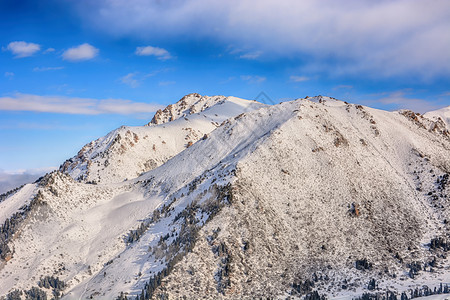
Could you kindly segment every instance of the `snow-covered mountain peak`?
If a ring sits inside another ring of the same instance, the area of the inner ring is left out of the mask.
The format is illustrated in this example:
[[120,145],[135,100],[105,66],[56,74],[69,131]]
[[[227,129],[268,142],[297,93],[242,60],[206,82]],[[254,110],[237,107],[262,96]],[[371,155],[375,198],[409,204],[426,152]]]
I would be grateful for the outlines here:
[[193,144],[216,128],[225,120],[249,111],[256,110],[267,105],[258,102],[234,97],[216,96],[202,96],[198,94],[191,94],[184,97],[175,104],[167,106],[164,110],[157,112],[149,126],[123,126],[96,140],[86,145],[73,157],[64,162],[60,167],[60,171],[68,174],[78,181],[94,183],[106,183],[119,182],[133,178],[162,164],[172,157]]
[[239,104],[243,106],[248,106],[252,102],[256,103],[256,101],[245,100],[233,97],[217,96],[203,96],[197,93],[193,93],[185,96],[177,102],[175,104],[171,104],[162,110],[158,110],[151,121],[148,125],[157,125],[170,122],[182,117],[202,112],[216,105],[222,104],[226,101],[230,101]]
[[440,109],[428,112],[424,114],[425,117],[434,120],[441,118],[447,125],[447,127],[450,131],[450,106],[448,106]]
[[332,107],[339,106],[344,106],[348,104],[348,103],[345,102],[332,97],[323,96],[321,95],[317,95],[319,96],[309,97],[308,96],[303,100],[309,100],[309,101],[322,104],[326,106],[334,106]]
[[433,132],[437,132],[449,138],[450,138],[450,129],[449,124],[445,122],[441,116],[437,115],[433,116],[434,115],[423,115],[419,113],[416,113],[410,110],[403,109],[398,111],[398,113],[404,116],[420,127],[428,130]]

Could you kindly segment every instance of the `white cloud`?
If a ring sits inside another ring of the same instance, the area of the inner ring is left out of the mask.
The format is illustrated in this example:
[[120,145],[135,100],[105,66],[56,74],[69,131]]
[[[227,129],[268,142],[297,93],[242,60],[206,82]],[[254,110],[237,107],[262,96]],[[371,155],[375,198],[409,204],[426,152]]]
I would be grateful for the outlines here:
[[173,58],[167,50],[162,48],[149,46],[144,46],[146,47],[137,47],[135,53],[136,55],[143,56],[154,56],[158,58],[160,60],[167,60]]
[[28,43],[24,41],[13,41],[15,42],[10,42],[6,48],[6,50],[10,51],[14,54],[16,58],[21,58],[31,56],[37,52],[40,51],[41,48],[39,44],[32,43]]
[[41,176],[56,169],[56,167],[51,167],[47,168],[31,169],[25,170],[5,171],[0,168],[0,194],[4,193],[22,185],[27,183],[31,183],[37,180]]
[[176,82],[174,81],[162,81],[158,83],[160,87],[161,86],[166,86],[176,84]]
[[251,52],[243,54],[239,56],[242,59],[246,59],[253,60],[258,58],[262,55],[262,51],[254,51],[256,52]]
[[4,75],[5,77],[10,78],[14,77],[15,74],[12,72],[5,72]]
[[128,85],[132,88],[135,88],[139,86],[140,84],[140,82],[135,78],[136,74],[137,73],[130,73],[120,78],[120,81],[124,84]]
[[120,78],[119,79],[120,82],[124,84],[128,85],[132,88],[136,88],[141,85],[141,83],[147,79],[147,78],[152,77],[160,73],[169,71],[171,70],[167,68],[163,68],[165,69],[156,70],[149,73],[133,72],[126,75]]
[[266,77],[259,76],[255,75],[242,75],[240,76],[241,80],[246,81],[252,83],[261,83],[265,81],[266,79]]
[[37,67],[33,68],[33,71],[36,72],[42,72],[46,71],[61,70],[65,68],[61,66],[59,67]]
[[389,105],[393,107],[393,109],[407,109],[411,110],[415,112],[423,113],[440,108],[443,105],[440,105],[436,102],[426,100],[418,98],[411,98],[407,96],[407,92],[403,91],[395,91],[390,93],[379,95],[382,97],[372,100],[366,100],[362,102],[369,104],[380,103],[384,105]]
[[92,1],[82,0],[77,2],[81,16],[89,19],[93,26],[116,35],[146,37],[186,38],[185,36],[195,39],[205,38],[223,45],[245,45],[245,49],[257,49],[274,57],[294,57],[307,58],[306,62],[308,69],[337,74],[363,74],[367,76],[383,77],[412,74],[424,78],[450,74],[450,33],[450,7],[447,0],[385,0],[381,1],[359,0],[338,1],[330,0],[287,0],[283,1],[263,0],[258,1],[246,0],[229,0],[153,1],[99,0],[92,5]]
[[11,97],[0,97],[0,110],[9,111],[27,111],[72,114],[84,114],[88,115],[107,114],[123,114],[121,115],[137,114],[153,112],[162,107],[161,106],[142,102],[135,102],[130,100],[116,99],[100,99],[81,98],[58,96],[43,96],[18,93]]
[[[251,47],[245,46],[241,47],[237,47],[234,45],[229,45],[226,50],[226,52],[232,55],[235,55],[242,59],[254,60],[260,57],[263,53],[264,52],[260,50],[252,51]],[[223,56],[222,55],[221,53],[218,57],[219,57]]]
[[43,53],[45,54],[50,53],[55,51],[55,49],[53,48],[47,48]]
[[4,170],[0,169],[0,175],[1,173],[3,177],[4,174],[11,175],[22,175],[26,174],[35,175],[39,175],[51,172],[57,169],[57,167],[44,167],[42,168],[25,169],[9,170]]
[[87,43],[83,44],[75,47],[70,48],[63,53],[62,55],[63,59],[74,62],[81,61],[89,60],[94,58],[98,55],[99,51],[100,50]]
[[295,82],[301,82],[310,80],[310,78],[305,76],[290,76],[290,81]]

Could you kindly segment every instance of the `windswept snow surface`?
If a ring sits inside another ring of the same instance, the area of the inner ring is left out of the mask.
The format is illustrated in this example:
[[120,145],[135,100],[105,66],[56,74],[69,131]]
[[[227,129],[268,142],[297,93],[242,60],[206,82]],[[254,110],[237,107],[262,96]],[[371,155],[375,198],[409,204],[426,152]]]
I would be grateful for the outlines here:
[[[164,111],[157,113],[149,126],[133,128],[123,127],[92,143],[62,169],[71,176],[56,171],[37,184],[27,186],[0,204],[0,216],[6,218],[40,191],[44,202],[27,217],[9,244],[14,250],[13,258],[0,267],[0,297],[15,289],[29,290],[43,276],[57,276],[68,285],[63,292],[66,299],[114,299],[122,292],[135,298],[151,280],[159,280],[151,291],[155,295],[165,295],[171,298],[216,298],[301,297],[314,290],[331,298],[348,299],[368,291],[369,280],[376,280],[377,289],[370,292],[390,290],[399,293],[426,284],[431,288],[450,281],[449,263],[444,243],[431,248],[429,242],[437,237],[448,240],[450,151],[449,133],[439,122],[427,119],[408,111],[386,112],[321,96],[268,106],[232,97],[204,97],[192,93]],[[153,158],[157,162],[138,177],[143,168],[138,164]],[[420,270],[411,276],[411,265],[421,264]],[[196,132],[187,139],[184,127]],[[134,133],[139,137],[135,144]]]

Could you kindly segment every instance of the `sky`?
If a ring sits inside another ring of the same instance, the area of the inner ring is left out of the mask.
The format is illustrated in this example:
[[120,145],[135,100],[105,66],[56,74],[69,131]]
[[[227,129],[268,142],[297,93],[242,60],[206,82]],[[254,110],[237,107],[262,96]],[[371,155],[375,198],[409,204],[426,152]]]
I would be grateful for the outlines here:
[[326,95],[350,102],[388,110],[407,108],[421,113],[450,105],[450,0],[417,1],[413,0],[302,0],[227,0],[38,0],[0,0],[0,184],[3,178],[35,176],[57,167],[66,159],[76,154],[83,145],[122,125],[143,125],[149,122],[156,110],[177,101],[185,95],[194,92],[204,95],[227,95],[253,100],[263,91],[275,103],[307,96]]

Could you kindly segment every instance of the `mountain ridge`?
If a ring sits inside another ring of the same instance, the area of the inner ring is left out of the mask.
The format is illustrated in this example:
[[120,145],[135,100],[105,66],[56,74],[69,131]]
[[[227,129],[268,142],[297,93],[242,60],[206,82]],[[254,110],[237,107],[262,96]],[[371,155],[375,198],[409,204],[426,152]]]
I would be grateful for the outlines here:
[[[442,123],[408,111],[387,112],[319,96],[273,105],[248,105],[249,109],[224,120],[220,125],[159,165],[135,178],[90,184],[57,171],[0,202],[0,212],[4,212],[3,219],[22,206],[26,205],[40,193],[41,205],[31,209],[20,227],[22,232],[8,241],[14,253],[7,263],[0,267],[0,279],[5,285],[0,290],[0,295],[5,295],[15,288],[26,290],[36,284],[36,276],[57,276],[66,283],[65,299],[112,299],[120,295],[143,296],[226,298],[247,297],[303,297],[314,292],[331,297],[351,297],[378,291],[370,288],[373,279],[382,291],[388,289],[398,294],[427,284],[432,288],[442,282],[449,282],[449,265],[443,246],[448,237],[448,175],[450,171],[450,137]],[[211,108],[223,108],[225,104],[214,100],[213,106],[187,116],[182,109],[174,120],[149,127],[168,126],[173,122],[184,122],[196,115],[204,119],[216,113]],[[245,102],[228,97],[234,108]],[[115,139],[109,136],[107,146]],[[107,170],[99,170],[107,177]],[[31,257],[34,265],[28,266]]]
[[440,118],[446,123],[448,128],[450,128],[450,106],[448,106],[443,108],[425,113],[424,116],[430,119],[432,119],[436,120],[439,118]]
[[216,128],[226,119],[249,110],[253,110],[265,105],[256,102],[232,97],[216,96],[212,97],[190,94],[179,100],[176,104],[167,106],[164,110],[156,112],[152,120],[159,120],[147,126],[123,126],[111,132],[104,137],[85,145],[76,156],[64,162],[60,167],[60,171],[70,174],[73,178],[81,182],[102,183],[118,182],[133,178],[162,164],[169,159],[194,143]]

